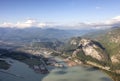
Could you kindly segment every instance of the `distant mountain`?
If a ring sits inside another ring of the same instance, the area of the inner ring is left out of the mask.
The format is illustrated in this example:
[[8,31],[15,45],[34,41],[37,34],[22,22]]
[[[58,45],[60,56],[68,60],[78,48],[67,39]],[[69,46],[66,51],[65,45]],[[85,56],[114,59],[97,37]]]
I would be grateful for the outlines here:
[[0,40],[2,41],[17,42],[30,42],[34,40],[43,41],[52,40],[56,39],[61,40],[69,38],[75,36],[80,36],[90,31],[91,30],[63,30],[50,28],[46,29],[43,29],[35,27],[31,27],[31,28],[20,29],[14,28],[0,28]]

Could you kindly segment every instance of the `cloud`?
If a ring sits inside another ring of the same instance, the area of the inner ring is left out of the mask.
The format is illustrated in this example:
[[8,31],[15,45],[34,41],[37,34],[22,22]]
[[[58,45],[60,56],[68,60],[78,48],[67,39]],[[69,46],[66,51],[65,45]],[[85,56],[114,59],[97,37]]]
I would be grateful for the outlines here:
[[28,24],[32,24],[36,23],[36,20],[32,19],[29,19],[24,23]]
[[48,23],[37,22],[37,21],[33,19],[29,19],[23,22],[21,22],[13,23],[5,22],[1,24],[0,23],[0,27],[5,27],[18,28],[25,28],[34,27],[38,27],[42,28],[48,25],[46,24]]
[[96,6],[96,7],[94,8],[98,10],[102,8],[98,6]]
[[108,20],[107,19],[106,24],[111,25],[118,25],[119,24],[120,26],[120,16],[117,16],[111,19],[112,20]]
[[99,22],[93,22],[95,23],[87,22],[83,22],[73,23],[75,22],[70,23],[62,24],[54,22],[38,22],[37,20],[33,19],[29,19],[23,22],[19,22],[15,23],[3,22],[5,23],[0,24],[0,27],[4,27],[19,28],[28,28],[32,27],[47,28],[52,28],[67,29],[101,29],[108,28],[116,26],[120,26],[120,16],[117,16],[113,18],[105,21]]
[[85,23],[79,23],[76,25],[74,25],[78,28],[86,28],[99,29],[110,28],[111,27],[120,26],[120,16],[117,16],[113,18],[105,21],[99,22],[89,23],[91,22]]
[[29,19],[24,22],[17,22],[15,25],[15,27],[22,28],[26,28],[30,27],[35,26],[38,24],[36,20],[30,19]]
[[12,23],[5,22],[1,24],[0,23],[0,27],[14,27],[14,24]]

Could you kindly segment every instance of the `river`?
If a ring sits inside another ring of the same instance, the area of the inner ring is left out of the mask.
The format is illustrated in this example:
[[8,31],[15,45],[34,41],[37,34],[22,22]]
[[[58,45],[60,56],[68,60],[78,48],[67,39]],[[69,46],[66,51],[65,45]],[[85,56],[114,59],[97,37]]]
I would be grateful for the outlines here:
[[16,60],[13,60],[8,58],[8,59],[5,60],[9,62],[11,61],[14,63],[11,63],[11,67],[7,70],[6,71],[4,70],[0,70],[0,81],[112,81],[108,75],[99,70],[97,70],[91,67],[81,66],[67,67],[67,66],[63,68],[54,68],[50,66],[49,67],[50,73],[48,74],[40,74],[35,72],[30,68],[29,67],[29,66],[23,63]]

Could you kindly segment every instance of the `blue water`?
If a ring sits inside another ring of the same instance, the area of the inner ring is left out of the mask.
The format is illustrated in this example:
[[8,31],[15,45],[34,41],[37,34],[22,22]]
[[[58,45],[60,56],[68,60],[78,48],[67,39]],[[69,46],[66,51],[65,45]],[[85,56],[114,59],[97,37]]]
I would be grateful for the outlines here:
[[[13,65],[6,71],[4,72],[9,72],[7,73],[6,73],[0,72],[0,81],[112,81],[109,76],[103,73],[102,71],[93,69],[92,67],[78,66],[71,67],[57,68],[51,69],[50,73],[48,74],[40,74],[35,72],[25,64],[21,62],[14,60],[10,59],[6,59],[9,63],[9,61],[13,61],[14,62],[10,64]],[[53,67],[48,67],[51,68]],[[9,73],[10,73],[11,74],[7,74]],[[16,75],[18,76],[13,76]],[[12,74],[14,75],[11,75]]]

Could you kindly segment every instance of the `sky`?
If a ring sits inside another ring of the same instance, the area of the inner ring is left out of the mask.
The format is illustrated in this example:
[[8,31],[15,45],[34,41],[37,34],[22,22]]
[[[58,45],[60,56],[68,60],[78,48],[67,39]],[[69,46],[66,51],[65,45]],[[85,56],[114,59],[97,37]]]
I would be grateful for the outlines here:
[[120,0],[0,0],[0,27],[16,27],[21,28],[30,27],[34,26],[43,28],[46,27],[58,27],[71,29],[75,29],[91,27],[102,28],[115,25],[115,26],[119,24],[120,20]]

